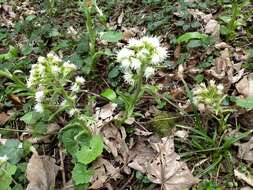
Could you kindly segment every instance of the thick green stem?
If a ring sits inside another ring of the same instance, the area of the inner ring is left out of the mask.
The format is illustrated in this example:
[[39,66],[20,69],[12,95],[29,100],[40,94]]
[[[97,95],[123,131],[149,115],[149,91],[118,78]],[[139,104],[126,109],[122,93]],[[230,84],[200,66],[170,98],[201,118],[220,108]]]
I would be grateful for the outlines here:
[[94,30],[94,26],[91,15],[90,10],[89,8],[86,8],[85,12],[86,20],[87,18],[86,25],[90,41],[90,55],[93,56],[96,52],[96,31]]
[[136,84],[136,88],[135,86],[133,94],[133,99],[132,99],[130,107],[127,109],[125,111],[124,117],[122,118],[122,122],[123,122],[127,119],[132,115],[136,104],[140,98],[141,94],[142,94],[143,78],[145,67],[143,64],[137,76],[137,79],[135,80]]

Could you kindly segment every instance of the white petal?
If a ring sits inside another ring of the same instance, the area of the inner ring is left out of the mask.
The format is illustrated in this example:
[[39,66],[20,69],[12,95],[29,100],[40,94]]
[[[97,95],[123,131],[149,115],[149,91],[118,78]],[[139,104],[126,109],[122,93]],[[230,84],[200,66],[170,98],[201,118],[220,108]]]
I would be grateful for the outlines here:
[[130,67],[135,70],[139,70],[141,68],[141,64],[142,64],[140,60],[135,58],[131,58],[131,63]]
[[144,75],[146,79],[147,79],[154,75],[155,73],[155,69],[152,67],[147,67],[145,70]]
[[124,59],[128,59],[132,56],[134,55],[134,51],[128,49],[128,48],[124,48],[120,50],[117,55],[117,61],[120,62]]

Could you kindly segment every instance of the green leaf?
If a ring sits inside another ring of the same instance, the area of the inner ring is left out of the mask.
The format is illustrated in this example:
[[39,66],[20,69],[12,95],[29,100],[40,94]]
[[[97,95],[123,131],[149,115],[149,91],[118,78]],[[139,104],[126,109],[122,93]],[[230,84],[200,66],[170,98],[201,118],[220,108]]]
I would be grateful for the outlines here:
[[106,41],[115,43],[122,39],[123,37],[123,33],[121,32],[110,31],[103,33],[101,37],[101,39]]
[[219,17],[223,22],[228,24],[231,20],[231,16],[219,16]]
[[90,144],[89,146],[85,146],[85,145],[81,147],[81,150],[76,153],[77,160],[82,163],[84,164],[88,164],[95,160],[98,156],[102,154],[103,150],[103,141],[101,137],[102,136],[97,135],[95,136],[93,136],[90,142]]
[[15,164],[19,162],[23,156],[23,152],[22,143],[20,141],[12,139],[5,141],[5,144],[1,144],[0,147],[0,156],[2,156],[6,155],[8,157],[8,161],[13,164]]
[[11,190],[11,187],[10,186],[12,182],[12,178],[11,176],[15,174],[17,168],[16,166],[11,164],[7,162],[3,163],[0,167],[0,186],[2,190]]
[[55,37],[60,36],[60,34],[57,28],[54,28],[50,31],[49,36],[50,37]]
[[196,39],[204,39],[208,36],[207,35],[197,32],[188,32],[184,34],[177,38],[177,43],[188,42],[189,40]]
[[244,99],[240,98],[237,98],[236,101],[237,106],[241,107],[242,108],[249,109],[253,109],[253,96],[251,96],[249,97]]
[[72,127],[70,128],[62,131],[62,132],[59,136],[59,140],[63,143],[65,148],[66,148],[67,152],[74,156],[77,151],[79,150],[79,146],[86,145],[88,146],[89,142],[88,144],[89,137],[88,139],[87,135],[83,134],[80,136],[79,137],[78,142],[75,137],[83,131],[80,127]]
[[200,40],[192,40],[187,44],[187,48],[195,48],[203,46],[202,45],[202,41]]
[[110,101],[114,101],[117,97],[116,93],[115,92],[115,91],[110,88],[108,88],[102,92],[101,95],[101,96],[106,98],[110,100]]
[[47,127],[45,123],[43,122],[39,122],[35,124],[32,129],[32,135],[35,137],[37,137],[41,136],[47,132]]
[[27,21],[31,21],[37,17],[34,15],[30,15],[26,17],[25,20]]
[[76,163],[75,167],[73,169],[72,173],[72,177],[74,181],[75,185],[86,184],[90,182],[92,175],[92,171],[88,169],[86,165],[80,163]]
[[33,112],[29,112],[25,114],[25,115],[20,118],[20,120],[24,121],[26,124],[31,125],[36,123],[41,117],[39,113],[35,112],[31,111]]
[[204,75],[200,74],[198,74],[195,78],[195,80],[199,85],[202,81],[203,83],[204,77]]

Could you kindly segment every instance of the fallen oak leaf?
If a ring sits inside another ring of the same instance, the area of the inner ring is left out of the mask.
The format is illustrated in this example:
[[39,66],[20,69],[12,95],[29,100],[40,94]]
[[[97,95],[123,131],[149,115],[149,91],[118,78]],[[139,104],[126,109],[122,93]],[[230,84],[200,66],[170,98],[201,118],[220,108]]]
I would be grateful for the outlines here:
[[55,179],[58,172],[59,168],[55,163],[55,159],[48,156],[42,155],[44,156],[40,156],[35,152],[34,152],[28,163],[27,168],[27,178],[29,182],[28,186],[27,186],[26,190],[45,190],[54,189],[55,183]]
[[193,177],[190,171],[187,166],[184,162],[179,161],[180,157],[177,153],[174,152],[174,142],[173,138],[166,137],[161,139],[161,142],[156,143],[152,143],[152,144],[156,151],[158,151],[158,155],[150,164],[147,169],[147,175],[150,181],[157,184],[161,184],[163,189],[166,190],[177,190],[188,189],[199,181],[197,178]]
[[149,180],[154,183],[161,185],[163,190],[177,190],[188,189],[199,181],[197,178],[193,177],[190,171],[187,166],[184,162],[179,161],[180,157],[176,152],[175,154],[174,146],[174,142],[173,138],[167,137],[162,138],[162,139],[155,142],[150,142],[151,148],[143,142],[142,144],[138,143],[135,147],[136,149],[133,153],[133,149],[130,153],[130,156],[133,156],[132,161],[128,165],[128,166],[141,172],[146,174]]
[[98,159],[98,160],[93,163],[92,168],[94,172],[94,174],[92,178],[92,185],[88,188],[91,189],[98,189],[105,186],[106,181],[109,179],[111,179],[116,180],[121,178],[120,169],[119,167],[114,167],[108,160],[101,158]]

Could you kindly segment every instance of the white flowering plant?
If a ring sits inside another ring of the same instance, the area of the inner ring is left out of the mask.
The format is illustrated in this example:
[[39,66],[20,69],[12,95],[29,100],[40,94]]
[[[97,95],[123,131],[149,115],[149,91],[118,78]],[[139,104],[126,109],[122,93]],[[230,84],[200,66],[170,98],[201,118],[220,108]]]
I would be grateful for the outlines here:
[[204,83],[199,84],[198,86],[193,89],[193,102],[197,107],[200,112],[208,112],[212,114],[214,118],[218,121],[219,125],[219,131],[221,132],[225,130],[228,117],[233,110],[232,109],[228,109],[223,103],[225,99],[228,96],[223,92],[224,88],[223,84],[216,84],[215,80],[210,80],[208,86]]
[[125,104],[125,115],[122,120],[125,120],[133,115],[134,107],[142,95],[144,91],[144,87],[146,82],[154,76],[157,69],[163,63],[167,56],[167,52],[166,48],[161,46],[160,41],[158,37],[143,37],[139,39],[133,38],[129,40],[128,44],[120,50],[117,54],[117,62],[119,62],[123,73],[124,82],[130,86],[128,93],[119,93]]
[[88,123],[92,122],[92,118],[88,117],[80,111],[82,110],[77,107],[78,101],[78,95],[81,91],[81,87],[85,84],[85,80],[82,76],[78,76],[74,77],[74,73],[77,71],[77,67],[72,63],[68,61],[64,62],[59,56],[52,52],[49,52],[46,57],[39,57],[37,63],[32,66],[29,77],[27,81],[27,87],[31,89],[34,93],[34,98],[36,103],[34,106],[34,111],[41,114],[46,113],[51,113],[51,116],[49,118],[49,122],[55,116],[61,112],[66,111],[71,118],[80,120]]

